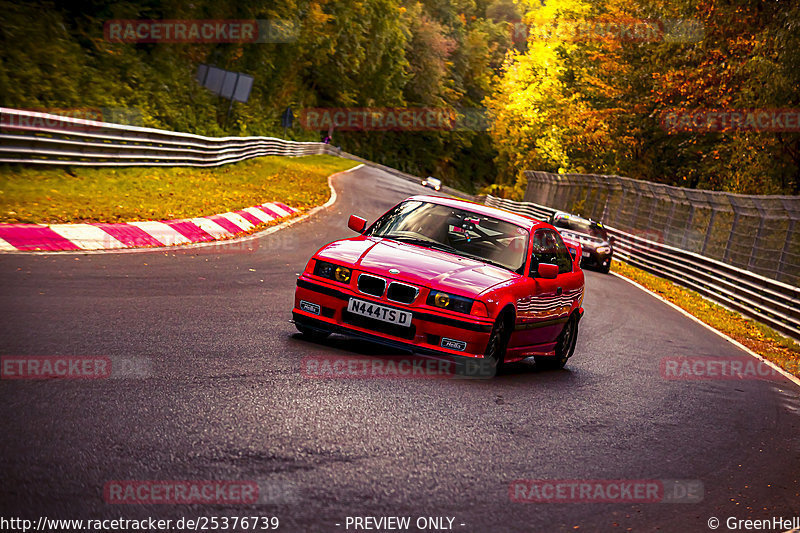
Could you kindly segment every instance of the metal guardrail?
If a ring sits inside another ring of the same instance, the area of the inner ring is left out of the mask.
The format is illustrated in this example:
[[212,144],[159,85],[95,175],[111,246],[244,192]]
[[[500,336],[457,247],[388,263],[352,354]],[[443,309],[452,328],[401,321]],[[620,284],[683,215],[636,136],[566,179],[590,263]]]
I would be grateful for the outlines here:
[[[721,262],[699,254],[654,241],[606,226],[608,233],[615,236],[615,257],[644,270],[696,291],[708,299],[765,324],[795,339],[800,340],[800,288],[783,283]],[[548,220],[556,209],[530,202],[519,202],[487,196],[486,205],[524,214],[540,220]]]
[[[263,156],[299,156],[325,154],[351,159],[410,181],[419,183],[421,178],[361,158],[331,145],[317,142],[298,142],[269,137],[209,137],[172,131],[95,121],[33,111],[0,107],[0,163],[93,166],[179,166],[214,167]],[[444,192],[457,196],[472,198],[463,192],[443,186]]]
[[323,143],[290,141],[271,137],[209,137],[178,132],[88,120],[37,112],[0,107],[0,163],[13,163],[91,166],[180,166],[213,167],[261,156],[299,156],[329,153],[332,149]]

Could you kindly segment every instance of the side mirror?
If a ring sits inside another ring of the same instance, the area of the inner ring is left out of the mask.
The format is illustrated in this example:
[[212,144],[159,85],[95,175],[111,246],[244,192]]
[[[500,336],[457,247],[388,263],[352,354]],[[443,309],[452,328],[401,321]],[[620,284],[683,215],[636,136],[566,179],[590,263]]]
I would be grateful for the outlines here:
[[614,245],[616,241],[616,237],[614,235],[610,235],[608,239],[609,244]]
[[358,233],[363,233],[365,230],[367,221],[364,219],[355,215],[350,215],[348,222],[348,227],[352,230]]
[[559,271],[559,267],[557,265],[542,263],[537,266],[537,276],[546,279],[555,279],[558,275]]

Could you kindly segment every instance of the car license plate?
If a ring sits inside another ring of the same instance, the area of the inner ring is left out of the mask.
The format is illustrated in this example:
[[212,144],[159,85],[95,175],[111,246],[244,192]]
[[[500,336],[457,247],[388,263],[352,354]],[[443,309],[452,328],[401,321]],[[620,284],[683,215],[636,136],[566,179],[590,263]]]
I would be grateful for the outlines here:
[[347,310],[352,313],[390,323],[402,326],[410,326],[412,319],[412,313],[388,307],[365,301],[351,298],[348,303]]
[[590,257],[591,253],[587,251],[583,251],[582,253],[582,257]]

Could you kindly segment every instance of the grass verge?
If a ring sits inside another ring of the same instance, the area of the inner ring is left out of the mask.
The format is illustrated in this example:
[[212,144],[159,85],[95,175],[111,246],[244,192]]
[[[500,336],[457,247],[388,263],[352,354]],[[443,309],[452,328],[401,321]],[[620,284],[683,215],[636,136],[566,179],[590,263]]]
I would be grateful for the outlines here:
[[331,194],[326,181],[328,175],[354,167],[356,162],[332,156],[321,155],[293,158],[272,156],[253,159],[216,168],[174,167],[137,167],[115,168],[13,166],[9,165],[0,166],[0,223],[39,223],[120,222],[190,218],[238,210],[271,201],[280,201],[297,208],[307,208],[325,203]]
[[678,306],[715,329],[729,336],[763,357],[773,362],[790,373],[800,377],[800,345],[769,327],[753,320],[744,317],[738,313],[727,309],[704,298],[696,292],[622,262],[615,260],[612,264],[613,271],[636,282]]

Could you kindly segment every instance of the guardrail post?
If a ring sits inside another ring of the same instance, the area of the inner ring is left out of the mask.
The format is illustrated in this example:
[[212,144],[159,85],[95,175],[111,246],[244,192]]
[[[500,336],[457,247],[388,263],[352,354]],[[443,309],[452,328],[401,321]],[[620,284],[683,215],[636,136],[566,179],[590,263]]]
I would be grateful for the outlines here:
[[623,186],[621,186],[622,195],[621,197],[619,206],[617,210],[614,214],[613,224],[618,225],[620,213],[623,211],[627,197],[627,189]]
[[689,238],[694,221],[695,207],[692,203],[689,203],[689,212],[685,226],[684,233],[681,246],[686,249],[688,245]]
[[779,260],[779,263],[777,271],[777,279],[781,280],[781,278],[784,273],[784,268],[787,263],[786,260],[787,255],[789,252],[789,248],[792,236],[795,230],[796,219],[790,219],[787,229],[786,236]]
[[750,255],[748,259],[748,269],[752,269],[754,264],[755,258],[755,252],[758,245],[763,237],[763,232],[765,221],[766,216],[764,211],[757,201],[754,204],[760,215],[759,218],[759,224],[758,228],[751,251]]
[[733,242],[734,237],[739,220],[740,216],[738,211],[734,205],[734,218],[731,227],[728,239],[723,257],[723,262],[730,262],[730,253]]
[[711,208],[711,212],[708,227],[707,225],[706,233],[702,247],[700,253],[705,255],[707,248],[712,233],[712,229],[714,224],[717,211],[717,209],[712,206]]
[[655,191],[656,189],[652,183],[649,186],[650,193],[652,194],[652,199],[653,205],[650,207],[648,217],[647,229],[651,229],[653,226],[653,217],[657,208],[657,195]]
[[[673,226],[674,216],[678,203],[674,197],[670,196],[671,205],[668,216],[665,222],[664,227],[664,235],[661,236],[665,242],[670,240],[672,237]],[[666,234],[669,232],[669,235]]]

